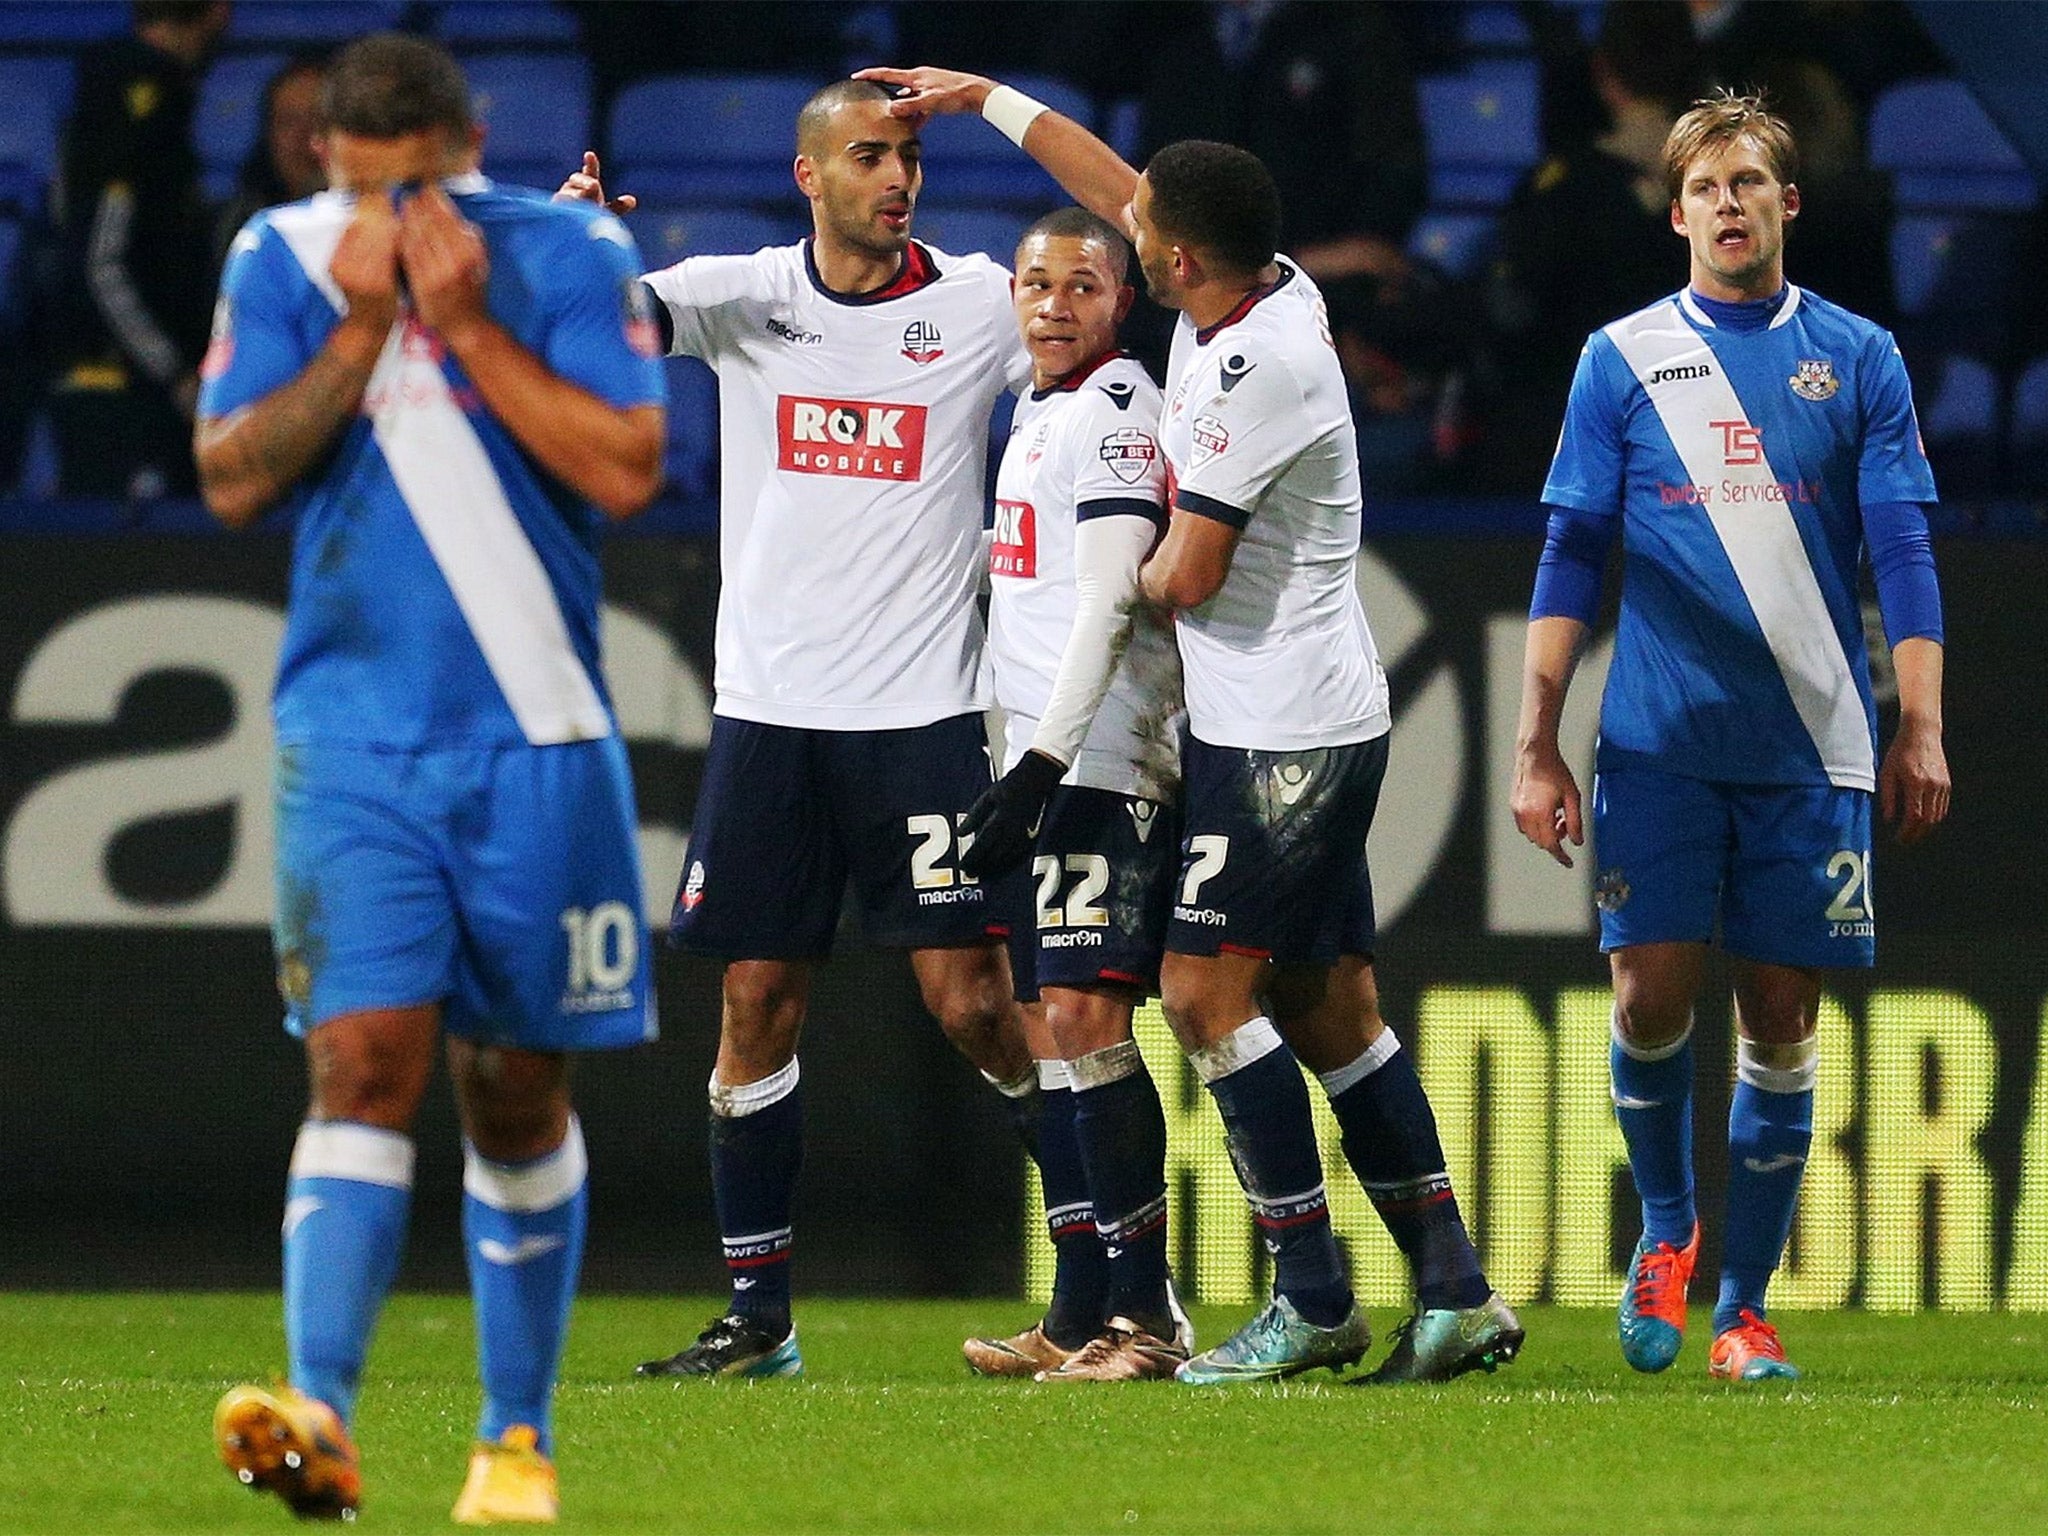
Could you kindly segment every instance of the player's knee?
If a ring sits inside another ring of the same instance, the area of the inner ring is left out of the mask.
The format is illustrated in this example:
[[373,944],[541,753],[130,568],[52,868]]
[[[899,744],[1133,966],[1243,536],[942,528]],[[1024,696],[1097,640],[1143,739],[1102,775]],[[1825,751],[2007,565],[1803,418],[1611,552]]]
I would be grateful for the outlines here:
[[1132,1009],[1128,1000],[1107,992],[1048,988],[1045,995],[1046,1021],[1063,1059],[1072,1060],[1130,1039]]
[[559,1145],[566,1131],[570,1109],[566,1058],[559,1055],[469,1044],[451,1039],[448,1056],[465,1134],[483,1157],[500,1162],[520,1162],[544,1155]]
[[771,963],[737,962],[727,967],[723,982],[723,1027],[729,1038],[751,1043],[762,1043],[786,1037],[793,1043],[803,1017],[807,1000],[807,988],[788,968]]
[[317,1030],[308,1040],[311,1112],[318,1119],[351,1121],[396,1130],[409,1130],[432,1067],[431,1035],[349,1027],[348,1021],[336,1021]]
[[1692,1026],[1691,999],[1661,995],[1647,990],[1635,992],[1618,987],[1614,1007],[1615,1024],[1623,1039],[1635,1046],[1654,1048],[1676,1041]]

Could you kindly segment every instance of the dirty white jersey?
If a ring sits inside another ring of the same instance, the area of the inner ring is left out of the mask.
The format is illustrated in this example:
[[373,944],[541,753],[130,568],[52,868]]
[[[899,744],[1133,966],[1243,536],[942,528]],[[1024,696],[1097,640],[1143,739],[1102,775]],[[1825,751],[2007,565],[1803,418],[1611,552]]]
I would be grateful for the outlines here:
[[806,242],[747,255],[694,257],[645,278],[673,324],[672,354],[701,357],[720,377],[722,591],[716,625],[715,710],[725,716],[778,725],[847,730],[907,728],[987,707],[989,695],[977,594],[989,415],[997,396],[1029,378],[1029,359],[1016,332],[1007,271],[981,254],[955,257],[912,242],[899,276],[883,289],[851,298],[824,289]]
[[[1162,396],[1137,360],[1113,352],[1093,366],[1019,401],[998,474],[991,555],[990,642],[998,704],[1005,717],[1008,768],[1038,737],[1074,630],[1078,606],[1076,542],[1078,524],[1102,517],[1136,517],[1157,530],[1164,525],[1165,464],[1155,439]],[[1172,634],[1155,612],[1137,611],[1121,654],[1079,655],[1083,670],[1107,675],[1107,689],[1076,750],[1059,742],[1072,766],[1063,782],[1156,801],[1176,798],[1181,687],[1179,658]]]
[[1386,681],[1355,583],[1363,508],[1354,425],[1321,294],[1310,279],[1283,258],[1275,285],[1254,291],[1216,325],[1198,329],[1183,315],[1172,340],[1161,442],[1168,458],[1175,514],[1213,517],[1241,531],[1230,570],[1218,593],[1177,617],[1190,729],[1199,740],[1215,746],[1287,751],[1362,742],[1387,732],[1391,722]]

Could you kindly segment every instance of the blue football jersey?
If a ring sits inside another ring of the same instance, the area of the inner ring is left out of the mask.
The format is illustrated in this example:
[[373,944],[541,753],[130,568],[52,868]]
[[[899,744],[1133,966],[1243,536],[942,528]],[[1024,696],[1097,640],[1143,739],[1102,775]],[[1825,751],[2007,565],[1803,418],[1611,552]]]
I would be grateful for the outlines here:
[[[459,365],[407,309],[393,328],[353,423],[298,489],[290,604],[274,699],[279,742],[331,742],[403,748],[526,742],[537,745],[605,737],[615,728],[599,667],[600,578],[594,542],[601,514],[541,468],[486,409]],[[618,220],[594,208],[496,188],[479,174],[444,183],[461,214],[480,230],[489,254],[488,307],[494,319],[556,374],[619,408],[662,403],[659,344],[632,240]],[[255,215],[235,240],[223,278],[199,411],[220,418],[259,400],[298,375],[322,346],[347,306],[328,269],[354,205],[347,194],[327,193]]]
[[1718,324],[1687,290],[1595,332],[1581,356],[1544,502],[1622,519],[1625,575],[1616,649],[1601,710],[1600,768],[1637,764],[1717,782],[1875,787],[1875,719],[1856,582],[1863,548],[1862,505],[1936,500],[1903,363],[1889,333],[1838,306],[1791,286],[1767,327],[1741,330]]

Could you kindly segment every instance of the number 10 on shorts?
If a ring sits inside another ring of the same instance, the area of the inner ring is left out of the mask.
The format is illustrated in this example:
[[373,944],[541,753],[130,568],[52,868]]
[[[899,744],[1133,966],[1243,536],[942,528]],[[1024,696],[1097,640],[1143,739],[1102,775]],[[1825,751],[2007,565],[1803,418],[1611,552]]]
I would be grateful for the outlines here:
[[574,907],[563,909],[559,919],[567,941],[567,980],[562,1004],[567,1011],[586,1012],[629,1006],[632,1000],[630,988],[638,967],[639,923],[626,903],[610,900],[589,909]]

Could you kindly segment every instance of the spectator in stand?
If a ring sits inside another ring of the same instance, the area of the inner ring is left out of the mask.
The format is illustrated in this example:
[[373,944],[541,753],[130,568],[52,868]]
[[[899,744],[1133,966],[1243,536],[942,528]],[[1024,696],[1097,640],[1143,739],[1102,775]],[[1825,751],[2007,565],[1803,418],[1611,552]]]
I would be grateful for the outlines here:
[[[1708,84],[1744,91],[1769,78],[1773,66],[1788,60],[1811,60],[1827,68],[1845,88],[1860,118],[1884,89],[1904,79],[1949,73],[1949,66],[1906,4],[1892,0],[1689,0],[1689,9]],[[1808,149],[1803,137],[1799,140],[1802,157]]]
[[75,109],[65,134],[58,222],[65,253],[50,413],[59,453],[59,489],[66,494],[134,497],[197,492],[190,443],[200,361],[206,349],[215,273],[212,227],[201,194],[192,125],[202,67],[231,15],[229,4],[198,0],[136,0],[133,35],[90,50],[81,61]]
[[291,59],[266,83],[259,134],[240,171],[235,195],[221,208],[216,220],[216,265],[223,263],[230,242],[249,218],[262,209],[299,200],[326,188],[328,179],[317,142],[326,132],[321,100],[328,67],[324,56],[305,54]]
[[1601,137],[1542,161],[1504,210],[1486,283],[1486,316],[1495,354],[1494,389],[1484,412],[1484,450],[1473,463],[1474,489],[1523,488],[1546,471],[1583,338],[1617,313],[1629,313],[1678,288],[1685,276],[1683,251],[1673,251],[1661,151],[1669,128],[1700,87],[1689,22],[1683,0],[1638,0],[1608,7],[1591,60],[1593,82],[1609,123]]

